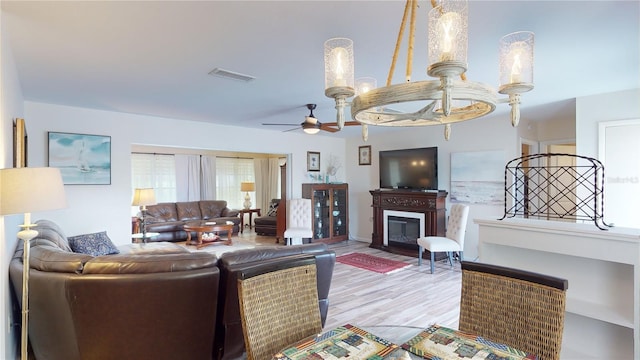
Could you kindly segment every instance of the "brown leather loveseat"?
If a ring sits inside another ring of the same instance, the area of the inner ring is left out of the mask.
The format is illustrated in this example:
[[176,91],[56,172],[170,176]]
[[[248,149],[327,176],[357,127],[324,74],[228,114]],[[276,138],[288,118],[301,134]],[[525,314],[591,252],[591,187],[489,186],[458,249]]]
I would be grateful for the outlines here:
[[[234,359],[243,357],[244,346],[237,291],[237,275],[239,271],[251,268],[264,268],[302,256],[313,256],[316,262],[319,305],[323,325],[326,319],[328,308],[328,297],[335,261],[335,253],[324,244],[310,244],[290,246],[263,246],[224,253],[218,258],[204,251],[192,253],[179,245],[166,242],[118,246],[119,254],[95,256],[72,252],[66,237],[56,224],[47,220],[38,220],[39,235],[31,241],[29,304],[29,338],[34,355],[38,360],[55,359]],[[19,304],[22,292],[23,250],[21,241],[10,263],[9,273],[16,300]]]
[[221,224],[231,221],[234,225],[232,233],[237,234],[239,230],[240,219],[237,210],[232,210],[227,207],[227,202],[223,200],[202,200],[200,201],[165,203],[160,203],[156,205],[147,206],[147,211],[145,217],[145,228],[147,232],[156,232],[161,234],[147,240],[152,241],[170,241],[174,242],[185,241],[187,238],[187,234],[183,229],[183,225],[188,222],[199,221],[215,222]]

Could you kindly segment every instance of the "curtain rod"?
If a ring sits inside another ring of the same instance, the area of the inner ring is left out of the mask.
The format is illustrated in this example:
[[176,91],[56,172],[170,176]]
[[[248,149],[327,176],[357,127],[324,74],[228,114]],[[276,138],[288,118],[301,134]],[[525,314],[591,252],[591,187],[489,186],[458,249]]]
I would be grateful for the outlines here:
[[135,152],[131,152],[131,154],[138,154],[155,155],[164,155],[175,156],[175,154],[169,153],[158,153],[152,152],[154,153],[146,152],[137,152],[133,151]]
[[241,157],[235,156],[237,157],[229,156],[221,156],[215,155],[216,158],[220,158],[235,159],[247,159],[252,160],[256,158],[243,157]]

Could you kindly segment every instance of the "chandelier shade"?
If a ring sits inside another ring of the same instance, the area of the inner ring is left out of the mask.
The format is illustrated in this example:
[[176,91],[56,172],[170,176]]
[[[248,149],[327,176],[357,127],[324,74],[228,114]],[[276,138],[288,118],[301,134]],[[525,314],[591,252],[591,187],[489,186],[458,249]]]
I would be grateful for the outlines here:
[[344,109],[347,104],[346,99],[353,96],[355,92],[354,87],[354,67],[353,40],[346,38],[333,38],[326,41],[324,45],[325,83],[325,95],[335,99],[337,112],[336,121],[339,129],[343,128],[345,122],[344,113]]
[[443,61],[456,61],[467,64],[468,28],[468,5],[466,1],[449,1],[443,2],[430,10],[428,14],[428,60],[431,65]]
[[499,90],[500,92],[512,85],[529,86],[532,90],[533,86],[533,60],[534,36],[533,32],[521,31],[506,35],[500,39],[500,85]]
[[363,77],[355,79],[355,96],[358,96],[376,88],[377,86],[377,81],[375,78],[371,77]]
[[[340,118],[344,124],[343,113],[347,98],[355,95],[350,104],[352,118],[363,125],[363,140],[368,137],[366,125],[391,126],[415,126],[444,125],[445,140],[450,138],[452,123],[475,119],[493,113],[498,103],[508,103],[511,107],[511,124],[517,126],[520,116],[520,95],[533,89],[533,33],[522,31],[507,35],[500,40],[500,75],[499,90],[481,83],[466,80],[468,37],[468,0],[431,0],[433,7],[428,13],[428,59],[427,74],[436,79],[411,82],[411,76],[417,0],[407,0],[386,86],[370,89],[371,81],[363,85],[357,79],[354,86],[345,76],[353,73],[353,43],[343,38],[331,39],[325,42],[325,96],[335,99],[339,129],[341,129]],[[401,41],[408,16],[410,21],[407,61],[406,82],[395,84],[391,83]],[[499,94],[508,95],[508,99],[499,98]]]

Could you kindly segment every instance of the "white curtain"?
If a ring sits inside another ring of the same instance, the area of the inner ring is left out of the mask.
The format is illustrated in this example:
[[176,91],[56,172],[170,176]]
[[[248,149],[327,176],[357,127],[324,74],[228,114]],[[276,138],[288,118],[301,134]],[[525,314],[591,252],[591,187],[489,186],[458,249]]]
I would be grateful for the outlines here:
[[[243,208],[244,196],[246,195],[240,191],[240,182],[255,182],[254,163],[254,159],[240,158],[217,157],[215,162],[216,172],[216,198],[220,200],[226,200],[228,208],[235,209],[239,209]],[[255,207],[255,193],[250,193],[252,201],[253,207]]]
[[271,200],[279,197],[279,179],[280,173],[279,158],[266,158],[264,159],[255,159],[256,195],[256,207],[262,209],[262,213],[266,215]]
[[200,160],[201,162],[201,200],[216,200],[216,158],[213,156],[207,156],[203,155]]
[[189,155],[177,154],[175,157],[175,161],[177,193],[177,201],[195,201],[200,200],[201,196],[200,189],[201,189],[200,174],[200,155]]
[[[175,202],[177,198],[177,187],[176,180],[175,159],[174,155],[133,153],[131,157],[132,189],[132,199],[135,188],[153,188],[158,203],[163,202]],[[138,211],[138,207],[132,207],[131,214],[136,215]]]

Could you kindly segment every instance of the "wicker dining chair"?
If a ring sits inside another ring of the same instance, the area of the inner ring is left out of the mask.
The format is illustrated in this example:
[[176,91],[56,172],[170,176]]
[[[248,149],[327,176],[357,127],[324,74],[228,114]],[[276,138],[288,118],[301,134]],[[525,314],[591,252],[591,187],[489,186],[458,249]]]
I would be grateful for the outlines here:
[[520,350],[536,354],[540,360],[554,360],[560,358],[560,354],[565,314],[566,291],[568,287],[568,280],[526,271],[499,266],[462,261],[462,286],[460,310],[459,329]]
[[269,360],[279,351],[291,344],[310,336],[319,334],[322,329],[321,319],[318,305],[318,301],[315,257],[304,256],[296,259],[276,262],[268,269],[249,269],[238,274],[238,292],[245,345],[248,360]]

